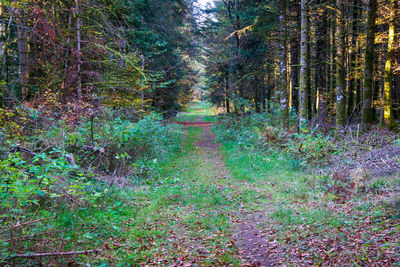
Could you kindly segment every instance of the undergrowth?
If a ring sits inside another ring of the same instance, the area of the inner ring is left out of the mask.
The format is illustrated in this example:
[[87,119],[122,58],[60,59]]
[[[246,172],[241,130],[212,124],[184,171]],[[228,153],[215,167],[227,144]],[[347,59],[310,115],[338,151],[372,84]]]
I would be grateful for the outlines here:
[[[165,166],[180,153],[183,134],[180,126],[162,124],[159,116],[151,115],[140,120],[132,121],[117,117],[111,120],[101,117],[84,119],[77,125],[69,126],[61,121],[51,123],[45,130],[31,131],[32,135],[21,137],[15,134],[13,139],[9,137],[2,140],[0,159],[0,235],[1,247],[0,264],[17,264],[21,265],[44,264],[65,264],[71,261],[80,264],[93,261],[106,262],[110,260],[97,260],[96,253],[111,245],[107,245],[108,239],[116,236],[122,239],[126,238],[124,224],[141,212],[154,192],[149,189],[136,192],[133,187],[158,184]],[[48,257],[34,256],[43,252],[51,253]],[[165,178],[162,182],[169,184],[172,178]],[[62,251],[73,253],[69,256],[62,256]],[[8,126],[1,131],[10,132]]]
[[[335,265],[352,262],[357,265],[362,265],[368,262],[393,263],[400,258],[400,251],[396,250],[400,245],[396,237],[400,231],[398,217],[399,212],[398,200],[391,198],[400,192],[399,175],[372,177],[367,170],[340,168],[347,159],[345,156],[346,144],[340,144],[332,137],[312,131],[300,134],[291,129],[285,130],[276,124],[277,118],[270,114],[254,114],[241,117],[223,116],[213,128],[218,140],[222,145],[220,150],[235,180],[249,183],[248,187],[255,193],[251,202],[245,203],[247,208],[258,212],[265,211],[269,217],[262,229],[272,242],[279,242],[280,254],[287,256],[286,263],[293,264],[322,264]],[[339,168],[331,168],[332,163],[338,166]],[[360,138],[364,144],[365,139]],[[382,239],[383,234],[386,238]]]

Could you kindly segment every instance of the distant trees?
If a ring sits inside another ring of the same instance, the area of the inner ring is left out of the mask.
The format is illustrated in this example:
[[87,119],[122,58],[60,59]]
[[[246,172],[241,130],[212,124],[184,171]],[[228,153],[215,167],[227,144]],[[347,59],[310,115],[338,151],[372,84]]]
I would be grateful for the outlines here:
[[[352,122],[359,122],[365,129],[372,123],[382,121],[390,128],[394,128],[394,121],[400,117],[400,77],[399,68],[400,48],[397,41],[399,36],[398,3],[394,0],[382,0],[378,4],[376,0],[363,1],[359,0],[331,0],[325,1],[289,0],[241,1],[241,9],[237,12],[241,22],[241,28],[228,26],[225,22],[229,20],[229,11],[222,1],[217,0],[214,8],[208,10],[213,19],[206,21],[202,29],[205,37],[207,75],[210,94],[220,98],[211,98],[215,104],[222,105],[218,99],[226,99],[223,105],[235,106],[239,102],[246,105],[245,110],[266,111],[271,107],[280,112],[282,126],[287,127],[287,116],[297,114],[299,128],[313,125],[325,128],[334,127],[341,133]],[[241,58],[233,57],[235,48],[232,36],[240,32]],[[220,68],[215,68],[216,61],[210,59],[224,59],[220,63],[231,67],[230,75],[220,72]],[[222,80],[239,87],[240,96],[222,86]],[[210,36],[218,36],[218,43],[208,42]],[[234,67],[240,59],[241,72]],[[222,75],[230,79],[221,79]]]
[[17,1],[2,1],[0,6],[1,42],[1,86],[0,103],[9,107],[21,102],[33,107],[47,105],[51,95],[53,100],[61,104],[56,106],[62,114],[62,110],[103,103],[115,108],[128,108],[137,114],[151,110],[167,112],[177,109],[188,101],[195,81],[191,63],[187,58],[189,54],[194,55],[193,34],[196,28],[193,12],[193,3],[188,0],[175,1],[147,0],[84,1],[76,0],[57,1],[41,0],[21,0]]

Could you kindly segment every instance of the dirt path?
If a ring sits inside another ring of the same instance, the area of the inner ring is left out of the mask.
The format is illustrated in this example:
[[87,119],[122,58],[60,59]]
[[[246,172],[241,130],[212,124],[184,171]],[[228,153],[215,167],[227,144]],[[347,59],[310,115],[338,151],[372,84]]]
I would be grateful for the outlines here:
[[[261,230],[260,226],[264,220],[262,213],[251,213],[244,211],[233,211],[239,215],[240,220],[235,222],[234,221],[236,235],[235,233],[234,239],[243,262],[243,266],[279,266],[279,259],[276,255],[272,255],[270,252],[275,246],[269,242],[266,236]],[[205,155],[204,160],[207,164],[211,164],[214,168],[218,169],[218,176],[211,182],[215,184],[219,187],[224,186],[218,183],[224,179],[230,179],[232,176],[229,171],[225,166],[223,159],[219,153],[218,150],[219,145],[216,143],[215,136],[210,129],[211,123],[201,122],[201,116],[196,122],[186,122],[181,124],[187,126],[192,126],[203,127],[204,131],[200,139],[196,144]]]

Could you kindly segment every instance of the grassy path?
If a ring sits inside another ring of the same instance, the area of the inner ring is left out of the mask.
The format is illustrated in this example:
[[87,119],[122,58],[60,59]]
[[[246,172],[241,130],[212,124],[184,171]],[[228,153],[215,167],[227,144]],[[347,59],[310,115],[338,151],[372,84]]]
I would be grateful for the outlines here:
[[[396,246],[398,246],[398,221],[381,219],[375,215],[371,206],[355,202],[347,206],[337,205],[333,202],[325,200],[321,186],[321,177],[301,170],[296,162],[286,158],[284,154],[272,152],[268,154],[255,150],[239,148],[237,144],[226,142],[221,146],[217,145],[210,127],[215,118],[204,103],[192,107],[188,113],[179,114],[177,123],[184,125],[185,141],[183,151],[160,168],[160,182],[155,186],[135,188],[135,192],[128,194],[127,203],[134,203],[134,218],[131,211],[126,213],[129,220],[122,222],[128,226],[120,230],[127,233],[126,238],[112,241],[122,246],[116,257],[126,259],[119,266],[133,265],[166,266],[284,266],[319,265],[369,265],[370,259],[390,264],[396,261]],[[372,240],[380,243],[378,249],[370,246]],[[377,239],[383,232],[386,238]]]
[[[254,212],[247,208],[245,204],[251,201],[251,196],[256,193],[252,187],[251,184],[233,179],[232,175],[226,167],[223,159],[218,150],[219,148],[214,135],[211,131],[209,122],[213,120],[211,115],[206,113],[210,111],[205,107],[198,107],[194,106],[191,113],[185,113],[178,117],[178,121],[183,124],[188,132],[189,142],[185,147],[194,148],[194,153],[197,154],[200,164],[194,173],[199,177],[197,181],[208,186],[212,186],[223,192],[228,201],[222,205],[229,204],[223,209],[219,210],[223,216],[229,217],[230,222],[225,226],[234,249],[221,256],[232,261],[226,261],[225,264],[232,265],[236,265],[240,263],[245,266],[274,266],[279,265],[279,258],[275,255],[270,255],[270,250],[273,245],[265,237],[266,235],[259,228],[263,221],[264,216],[259,212]],[[197,141],[194,144],[190,142],[193,131],[203,132],[196,136]],[[247,200],[242,198],[247,196]]]

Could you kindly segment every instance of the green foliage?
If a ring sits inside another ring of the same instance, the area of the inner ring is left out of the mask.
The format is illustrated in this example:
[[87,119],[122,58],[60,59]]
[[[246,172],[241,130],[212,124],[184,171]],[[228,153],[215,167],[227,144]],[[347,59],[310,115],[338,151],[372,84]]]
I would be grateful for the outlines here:
[[76,166],[69,165],[65,152],[58,150],[54,150],[48,153],[37,154],[30,158],[24,158],[18,153],[12,153],[0,161],[0,174],[1,178],[0,185],[0,196],[2,200],[0,204],[0,208],[2,212],[1,219],[7,221],[16,216],[21,216],[27,208],[33,208],[48,204],[49,199],[53,202],[61,201],[67,197],[77,197],[84,201],[90,201],[101,195],[99,192],[89,192],[85,189],[91,186],[91,182],[83,172]]
[[298,159],[303,159],[309,163],[322,163],[322,161],[327,161],[330,157],[336,150],[335,144],[330,136],[326,136],[321,133],[315,133],[311,132],[309,133],[293,133],[287,138],[287,142],[284,150],[290,154]]
[[217,138],[219,142],[233,142],[242,149],[267,151],[270,149],[281,152],[290,156],[291,161],[304,161],[308,163],[322,163],[329,160],[332,153],[336,151],[336,148],[331,137],[318,133],[311,132],[307,133],[298,133],[293,129],[288,131],[279,127],[279,113],[257,113],[239,117],[232,117],[226,116],[221,118],[218,125],[214,126],[217,133]]
[[110,174],[127,175],[131,175],[137,179],[141,172],[146,177],[150,167],[165,160],[173,154],[180,151],[183,131],[180,126],[169,124],[164,125],[160,120],[160,115],[149,115],[136,122],[133,122],[127,119],[119,117],[114,118],[109,116],[93,119],[87,119],[73,129],[62,123],[52,126],[50,130],[45,132],[41,136],[37,137],[36,144],[40,144],[46,142],[48,147],[57,144],[74,155],[77,163],[82,166],[90,166],[95,167]]

